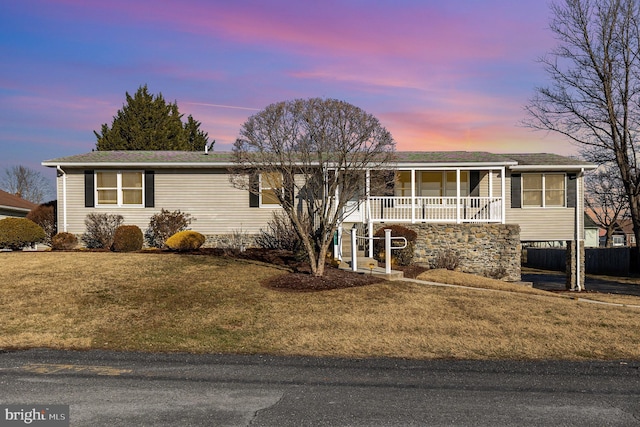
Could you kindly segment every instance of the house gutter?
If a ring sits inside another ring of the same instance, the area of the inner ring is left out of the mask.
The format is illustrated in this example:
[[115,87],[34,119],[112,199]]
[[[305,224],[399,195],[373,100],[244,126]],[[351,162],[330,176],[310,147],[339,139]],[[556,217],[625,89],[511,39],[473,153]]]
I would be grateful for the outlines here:
[[68,229],[67,222],[67,176],[66,172],[62,169],[60,165],[56,165],[57,171],[61,174],[63,183],[63,220],[63,232],[67,232],[67,227]]

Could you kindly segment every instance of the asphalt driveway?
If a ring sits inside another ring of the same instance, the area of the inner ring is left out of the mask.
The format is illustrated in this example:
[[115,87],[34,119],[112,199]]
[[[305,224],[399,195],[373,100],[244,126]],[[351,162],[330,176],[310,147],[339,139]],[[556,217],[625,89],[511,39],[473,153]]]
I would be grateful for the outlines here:
[[[523,269],[521,276],[523,282],[529,282],[533,283],[533,287],[537,289],[552,291],[566,291],[566,277],[564,273],[551,271],[535,270],[531,270]],[[587,275],[585,282],[585,287],[587,291],[614,294],[619,294],[640,296],[640,284],[630,284],[612,280],[607,280],[597,277]]]

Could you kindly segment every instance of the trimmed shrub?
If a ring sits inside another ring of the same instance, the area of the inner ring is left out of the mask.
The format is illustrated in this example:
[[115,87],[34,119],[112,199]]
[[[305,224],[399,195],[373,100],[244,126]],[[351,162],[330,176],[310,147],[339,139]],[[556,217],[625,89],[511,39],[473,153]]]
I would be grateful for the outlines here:
[[166,247],[172,250],[179,251],[188,251],[195,250],[199,248],[204,244],[205,240],[205,236],[195,231],[191,230],[185,230],[177,233],[167,239],[165,243]]
[[[407,241],[407,246],[402,249],[393,249],[391,252],[391,261],[392,265],[408,266],[414,258],[414,250],[417,237],[417,233],[414,231],[400,225],[390,225],[379,229],[374,233],[374,237],[383,237],[380,239],[374,239],[374,258],[380,261],[385,261],[385,229],[392,229],[391,237],[405,237]],[[404,242],[399,239],[392,239],[391,243],[392,247],[404,246]]]
[[116,215],[92,213],[85,218],[86,231],[82,236],[82,240],[85,244],[87,248],[107,249],[111,248],[116,229],[121,225],[124,219],[121,215]]
[[11,217],[0,220],[0,248],[7,248],[13,250],[19,250],[25,247],[44,241],[46,235],[43,229],[36,223],[26,218],[14,218]]
[[56,209],[57,201],[54,200],[37,206],[27,214],[26,218],[31,220],[43,228],[45,235],[44,243],[51,244],[52,237],[57,233],[56,216]]
[[171,212],[161,208],[161,212],[156,214],[151,217],[148,228],[145,232],[145,239],[150,247],[162,248],[169,237],[180,231],[186,230],[192,220],[190,214],[184,213],[179,210]]
[[63,232],[57,234],[52,237],[51,242],[51,246],[53,250],[71,250],[75,248],[78,244],[78,240],[76,236],[71,233]]
[[140,228],[135,225],[121,225],[115,231],[113,243],[111,249],[116,252],[132,252],[141,250],[144,242],[143,234]]

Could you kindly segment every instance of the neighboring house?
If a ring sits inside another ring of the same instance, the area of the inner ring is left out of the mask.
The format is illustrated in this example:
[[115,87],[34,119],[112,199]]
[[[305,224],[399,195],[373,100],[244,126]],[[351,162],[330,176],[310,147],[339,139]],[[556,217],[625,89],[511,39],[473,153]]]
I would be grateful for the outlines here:
[[[623,219],[616,222],[611,237],[611,247],[636,247],[635,235],[633,231],[633,225],[631,219]],[[600,230],[600,245],[604,247],[606,240],[606,230]]]
[[585,247],[598,247],[600,242],[599,241],[599,237],[601,228],[586,212],[584,215],[584,233]]
[[27,201],[16,195],[0,190],[0,219],[8,217],[26,217],[29,212],[34,208],[38,206],[37,204]]
[[[583,217],[583,172],[596,167],[590,163],[552,154],[496,154],[484,152],[397,152],[398,158],[392,167],[396,174],[395,185],[382,194],[367,194],[371,174],[367,173],[363,183],[363,199],[351,203],[351,211],[345,215],[343,228],[357,225],[368,235],[382,224],[399,223],[411,225],[435,224],[519,226],[519,239],[524,242],[543,241],[566,241],[584,238]],[[161,209],[178,210],[191,214],[194,220],[190,227],[210,237],[208,242],[213,245],[239,231],[249,235],[256,235],[280,208],[273,200],[273,190],[262,185],[258,195],[235,187],[230,183],[228,167],[233,166],[232,154],[226,152],[94,151],[89,153],[43,161],[44,166],[58,168],[58,229],[79,235],[85,231],[84,217],[93,212],[121,214],[127,224],[136,224],[144,230],[148,225],[150,217]],[[474,235],[465,240],[474,242],[482,232],[473,231]],[[256,185],[269,181],[256,177]]]

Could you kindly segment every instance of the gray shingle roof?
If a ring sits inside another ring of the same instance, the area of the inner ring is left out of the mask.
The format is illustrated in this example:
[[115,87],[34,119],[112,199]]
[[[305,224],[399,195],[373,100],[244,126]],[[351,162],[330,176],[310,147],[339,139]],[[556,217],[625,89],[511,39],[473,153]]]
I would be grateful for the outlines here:
[[[87,153],[47,160],[42,163],[46,166],[66,165],[71,166],[116,165],[161,165],[172,166],[179,165],[184,167],[195,166],[225,166],[233,163],[233,152],[210,152],[206,155],[204,152],[180,151],[131,151],[94,151]],[[396,152],[398,164],[417,164],[421,163],[430,164],[472,164],[477,163],[503,165],[542,166],[569,166],[590,165],[586,162],[561,155],[542,153],[520,154],[498,154],[486,152],[448,151],[431,152],[427,151],[421,152],[412,151],[406,152]]]

